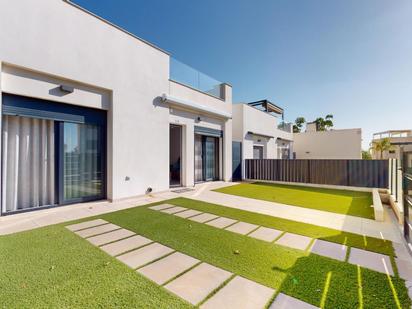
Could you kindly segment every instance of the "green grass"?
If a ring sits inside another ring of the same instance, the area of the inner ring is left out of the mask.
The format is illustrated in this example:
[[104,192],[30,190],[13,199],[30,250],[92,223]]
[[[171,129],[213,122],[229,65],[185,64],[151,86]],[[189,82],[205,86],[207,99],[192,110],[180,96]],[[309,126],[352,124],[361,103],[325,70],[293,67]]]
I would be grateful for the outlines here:
[[258,182],[254,183],[244,183],[217,189],[214,191],[228,194],[274,202],[290,205],[349,215],[371,219],[374,219],[374,214],[372,206],[372,194],[368,192],[362,192],[343,190],[315,188],[299,186],[275,184],[269,183]]
[[65,228],[61,225],[58,225],[6,236],[0,236],[0,308],[192,308],[187,303],[167,292],[123,264],[112,258]]
[[[404,283],[399,277],[392,277],[390,282],[386,275],[362,268],[359,275],[357,266],[346,263],[265,242],[152,210],[143,206],[98,216],[99,217],[194,257],[260,283],[317,306],[324,302],[324,308],[357,308],[362,304],[363,308],[408,308],[410,303]],[[99,307],[185,308],[191,306],[157,286],[116,260],[63,227],[66,223],[0,238],[0,300],[2,307],[11,308],[64,307],[86,308]],[[270,217],[187,199],[180,198],[167,201],[168,203],[220,214],[267,226],[278,224]],[[333,236],[336,231],[320,228],[313,233]],[[299,229],[299,224],[291,226],[285,221],[281,219],[281,226]],[[300,225],[307,232],[316,227],[308,225]],[[361,284],[361,298],[358,286],[360,278]],[[233,254],[237,250],[240,254]]]

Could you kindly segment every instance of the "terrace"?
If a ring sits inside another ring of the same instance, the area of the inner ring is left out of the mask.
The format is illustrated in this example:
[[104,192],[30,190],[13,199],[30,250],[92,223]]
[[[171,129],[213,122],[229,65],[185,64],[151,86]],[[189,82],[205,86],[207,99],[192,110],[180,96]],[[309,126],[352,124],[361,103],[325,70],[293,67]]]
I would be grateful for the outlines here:
[[[38,306],[75,303],[79,306],[133,306],[190,308],[194,306],[213,308],[229,305],[249,304],[259,308],[279,308],[293,306],[300,308],[352,308],[361,306],[367,308],[405,308],[411,306],[404,280],[412,279],[405,248],[400,244],[400,238],[389,221],[381,223],[365,218],[311,208],[297,207],[258,199],[226,194],[218,192],[236,188],[236,183],[232,186],[220,182],[199,185],[195,189],[180,193],[170,192],[112,204],[97,203],[28,214],[21,214],[18,221],[11,217],[3,217],[1,233],[9,233],[31,228],[29,222],[44,227],[0,237],[2,262],[9,267],[0,267],[0,282],[4,288],[1,293],[6,305]],[[315,192],[319,201],[330,199],[335,193]],[[66,222],[77,217],[84,219]],[[338,200],[343,197],[335,192]],[[369,226],[361,231],[360,226]],[[251,294],[244,292],[245,287]],[[26,263],[28,257],[32,262]]]

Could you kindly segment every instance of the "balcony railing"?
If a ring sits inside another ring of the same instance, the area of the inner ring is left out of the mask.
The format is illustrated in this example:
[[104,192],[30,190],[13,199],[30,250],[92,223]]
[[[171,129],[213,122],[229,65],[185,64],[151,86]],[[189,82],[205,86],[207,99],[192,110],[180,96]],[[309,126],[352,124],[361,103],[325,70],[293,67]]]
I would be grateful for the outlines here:
[[285,122],[283,121],[278,124],[278,129],[286,132],[291,133],[293,132],[293,124],[289,122]]
[[219,81],[189,66],[173,58],[170,58],[170,79],[177,82],[188,86],[200,91],[211,95],[221,99],[224,99],[222,88],[222,82]]

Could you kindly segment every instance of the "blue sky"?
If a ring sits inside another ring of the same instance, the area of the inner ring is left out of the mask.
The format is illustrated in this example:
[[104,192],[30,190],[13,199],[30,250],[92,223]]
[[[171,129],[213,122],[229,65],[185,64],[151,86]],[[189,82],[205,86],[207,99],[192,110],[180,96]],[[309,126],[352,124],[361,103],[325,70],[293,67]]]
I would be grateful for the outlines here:
[[211,0],[204,1],[184,0],[138,0],[75,0],[82,6],[171,53],[173,57],[221,81],[226,81],[233,85],[234,102],[247,102],[265,98],[271,100],[285,109],[287,119],[292,121],[299,116],[303,116],[309,121],[327,114],[334,114],[336,128],[362,127],[363,133],[363,145],[366,149],[373,132],[391,129],[412,129],[412,1],[408,0]]

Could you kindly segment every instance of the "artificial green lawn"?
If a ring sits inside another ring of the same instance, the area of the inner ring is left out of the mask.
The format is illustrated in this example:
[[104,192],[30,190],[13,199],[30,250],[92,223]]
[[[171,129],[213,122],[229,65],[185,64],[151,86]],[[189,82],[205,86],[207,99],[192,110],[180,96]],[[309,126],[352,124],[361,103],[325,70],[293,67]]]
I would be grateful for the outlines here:
[[[363,308],[408,308],[410,303],[404,283],[399,277],[392,277],[393,291],[386,275],[348,264],[317,255],[308,255],[300,251],[272,244],[152,210],[143,206],[98,216],[108,221],[147,237],[177,250],[305,301],[326,308],[357,308],[362,304]],[[0,300],[2,307],[79,307],[113,307],[184,308],[190,306],[152,283],[63,227],[71,223],[63,224],[12,235],[0,237]],[[173,204],[215,213],[221,211],[229,217],[242,218],[248,222],[269,226],[276,224],[270,217],[187,199],[180,198],[166,201]],[[320,228],[314,232],[334,237],[333,230]],[[281,220],[279,224],[286,228],[298,229],[299,224],[289,226],[287,221]],[[301,226],[307,233],[315,227],[308,225]],[[352,241],[353,237],[348,237],[348,241]]]
[[360,217],[374,219],[374,215],[372,206],[372,194],[369,192],[364,192],[306,187],[302,186],[285,185],[259,182],[254,183],[242,183],[237,185],[229,186],[214,190],[218,192],[268,201],[314,209]]

